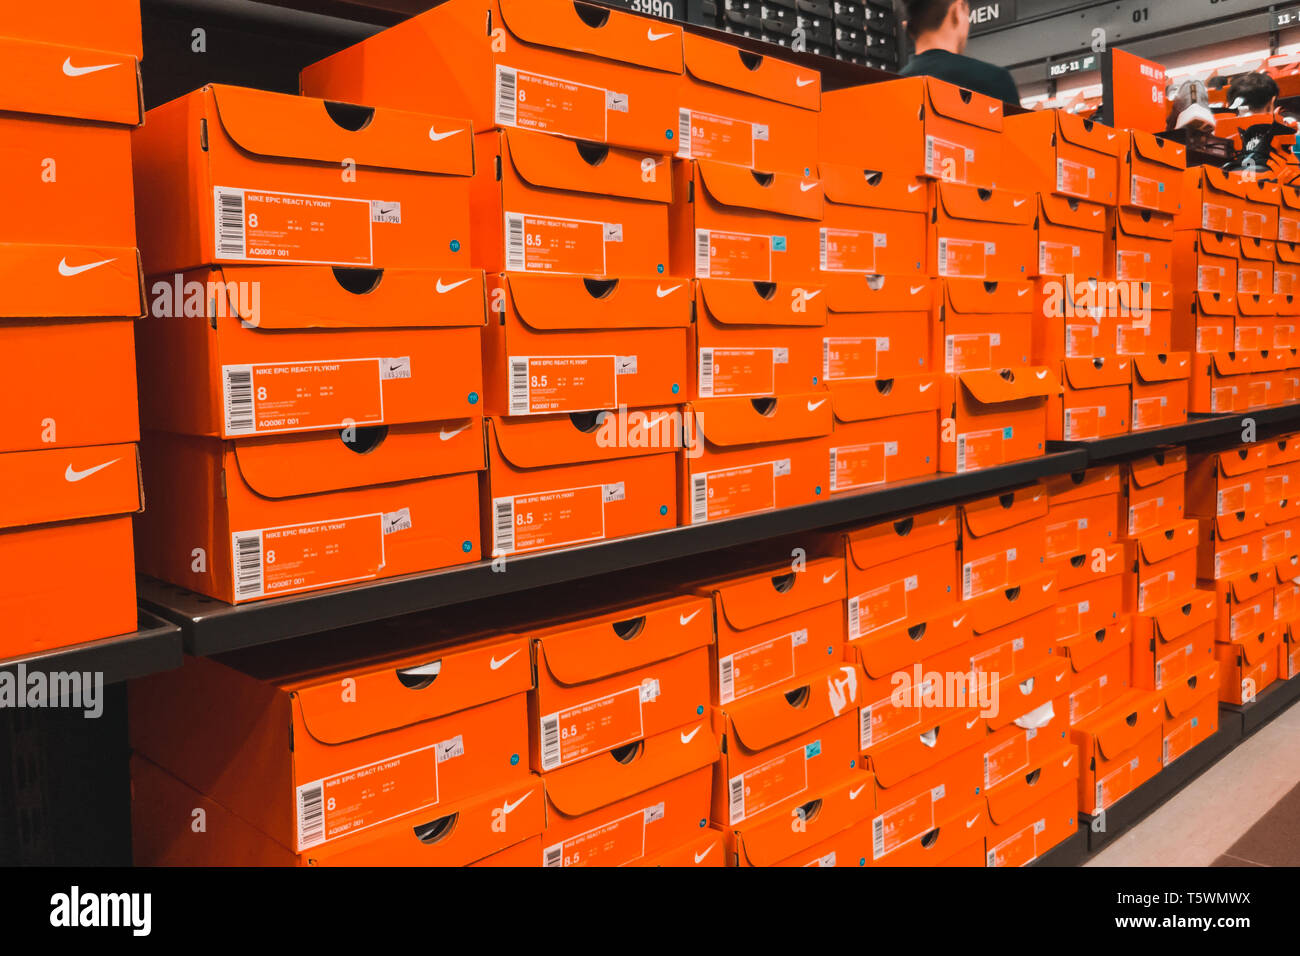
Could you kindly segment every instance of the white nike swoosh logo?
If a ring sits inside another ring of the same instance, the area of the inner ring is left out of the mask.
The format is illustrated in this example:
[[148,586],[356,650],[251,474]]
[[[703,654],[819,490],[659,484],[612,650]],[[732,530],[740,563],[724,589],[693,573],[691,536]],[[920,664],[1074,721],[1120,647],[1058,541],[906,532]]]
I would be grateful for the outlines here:
[[1052,582],[1049,582],[1042,586],[1043,592],[1047,592],[1052,586]]
[[823,583],[827,584],[834,580],[838,576],[839,570],[827,576],[823,576]]
[[796,83],[797,87],[802,88],[810,85],[816,82],[816,78],[796,78]]
[[665,290],[661,287],[657,287],[656,294],[658,298],[664,298],[680,289],[682,287],[680,284]]
[[1013,208],[1018,208],[1028,200],[1022,199],[1020,200],[1013,200]]
[[952,623],[952,627],[955,628],[959,627],[966,619],[968,615],[964,615]]
[[679,623],[681,626],[685,626],[699,614],[701,609],[698,609],[689,615],[685,615],[679,614]]
[[966,724],[966,729],[971,729],[978,722],[979,718],[978,717]]
[[908,186],[908,192],[913,193],[924,187],[920,184],[914,184]]
[[821,184],[817,182],[800,182],[800,188],[801,192],[807,192],[819,186]]
[[803,290],[799,290],[802,294],[805,301],[815,298],[820,295],[822,291],[821,289],[811,291]]
[[975,823],[979,821],[981,817],[978,814],[965,824],[967,829],[972,827]]
[[440,437],[443,442],[448,441],[452,438],[463,432],[470,427],[470,423],[467,423],[454,431],[448,433],[446,430],[440,429]]
[[820,408],[824,404],[826,400],[822,400],[814,404],[810,402],[807,405],[807,409],[809,412],[813,412]]
[[1094,217],[1102,214],[1104,210],[1100,209],[1097,209],[1093,211],[1093,213]]
[[79,266],[72,266],[68,265],[64,257],[58,265],[58,270],[61,275],[65,277],[72,277],[116,261],[115,259],[109,259],[83,265]]
[[1056,677],[1056,682],[1060,682],[1064,679],[1065,675],[1066,674],[1061,674]]
[[1040,380],[1044,380],[1047,376],[1047,372],[1048,371],[1044,370],[1036,373],[1036,377]]
[[645,424],[642,428],[643,430],[648,431],[653,428],[658,424],[668,418],[669,416],[665,414]]
[[660,34],[656,34],[651,27],[647,32],[647,37],[649,41],[654,42],[667,38],[673,35],[671,32]]
[[436,284],[436,290],[438,294],[445,294],[468,283],[471,279],[469,278],[445,285],[439,277]]
[[712,844],[702,853],[698,853],[694,854],[695,863],[698,864],[704,860],[709,855],[716,845],[717,844]]
[[923,393],[929,390],[933,386],[934,382],[929,382],[919,387],[919,392]]
[[81,471],[76,471],[70,463],[65,470],[65,480],[70,483],[78,482],[122,460],[119,458],[91,468]]
[[493,656],[490,661],[490,669],[494,671],[498,670],[520,652],[517,650],[499,661]]
[[507,800],[502,807],[502,811],[504,815],[509,815],[523,803],[531,795],[532,791],[528,791],[513,803]]
[[681,733],[679,734],[682,744],[689,744],[698,733],[701,728],[698,726],[689,733]]
[[1029,289],[1022,289],[1017,292],[1018,297],[1022,297],[1028,293]]
[[1073,756],[1069,756],[1063,763],[1063,767],[1069,767],[1073,760]]
[[430,127],[429,134],[430,141],[438,142],[463,132],[463,130],[459,129],[443,132],[438,132],[435,127]]
[[989,107],[989,113],[992,114],[997,112],[998,108],[996,104]]
[[921,285],[923,286],[911,287],[910,294],[915,295],[921,291],[925,290],[925,285]]
[[83,67],[77,67],[72,64],[70,58],[66,58],[62,66],[62,70],[65,75],[71,77],[77,77],[101,71],[121,65],[118,63],[113,63]]
[[864,784],[855,790],[850,790],[849,797],[850,801],[858,799],[857,798],[865,788],[867,784]]

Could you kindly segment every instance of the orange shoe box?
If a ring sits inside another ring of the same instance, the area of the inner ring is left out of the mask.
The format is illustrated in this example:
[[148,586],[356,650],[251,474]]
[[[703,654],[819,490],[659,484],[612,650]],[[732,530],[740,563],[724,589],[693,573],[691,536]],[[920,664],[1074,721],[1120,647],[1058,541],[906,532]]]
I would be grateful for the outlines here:
[[519,554],[606,540],[676,527],[676,452],[680,439],[680,416],[673,406],[629,412],[494,418],[487,420],[487,466],[482,494],[493,510],[483,515],[484,541],[491,541],[494,556]]
[[1222,516],[1241,511],[1262,511],[1267,501],[1267,472],[1271,446],[1266,443],[1256,443],[1218,452],[1193,455],[1188,463],[1186,509],[1188,515],[1201,517]]
[[986,760],[984,791],[994,789],[1014,778],[1018,771],[1031,769],[1028,763],[1041,758],[1043,749],[1063,743],[1068,729],[1067,699],[1070,665],[1062,656],[1052,655],[1043,659],[1037,664],[1010,675],[991,674],[988,681],[990,704],[984,713],[989,735],[983,746]]
[[939,295],[935,317],[934,346],[934,367],[951,374],[992,369],[1021,368],[1029,363],[1032,349],[1034,314],[1033,284],[1028,281],[987,282],[974,279],[944,279],[939,282]]
[[820,267],[822,273],[858,275],[888,275],[915,278],[924,275],[926,252],[926,213],[929,207],[925,179],[850,166],[822,163],[820,171],[826,201],[821,236]]
[[823,348],[822,381],[828,384],[861,379],[886,379],[929,372],[932,367],[932,319],[933,282],[923,277],[834,275],[827,277],[826,288],[828,316]]
[[1300,188],[1292,184],[1283,184],[1279,190],[1279,207],[1277,227],[1277,239],[1281,242],[1293,243],[1300,242]]
[[666,275],[669,259],[669,205],[674,192],[667,159],[637,151],[576,141],[523,129],[482,133],[474,137],[477,170],[472,195],[474,261],[490,274],[508,272],[597,277],[654,277]]
[[1127,356],[1166,353],[1171,350],[1174,299],[1172,286],[1162,283],[1143,283],[1137,286],[1126,283],[1117,283],[1114,287],[1117,294],[1118,304],[1116,323],[1116,355]]
[[1264,562],[1273,564],[1297,556],[1300,552],[1300,515],[1285,522],[1268,525],[1261,534],[1261,557]]
[[1028,865],[1078,832],[1077,811],[1078,782],[1077,753],[1068,747],[1054,755],[1039,768],[1034,785],[1015,795],[988,796],[991,825],[985,838],[987,867],[1008,867]]
[[473,867],[487,867],[502,868],[535,867],[542,854],[541,834],[536,835],[469,865]]
[[691,284],[642,278],[601,280],[574,277],[509,274],[494,276],[489,283],[489,301],[497,306],[481,338],[487,415],[522,416],[648,407],[678,402],[688,380],[686,345],[691,315]]
[[1121,135],[1112,129],[1062,110],[1038,110],[1004,118],[1004,163],[1007,174],[1018,178],[1027,176],[1026,187],[1043,195],[1084,200],[1090,203],[1113,205],[1116,201],[1116,188],[1118,181],[1118,157]]
[[1149,428],[1165,428],[1187,422],[1190,395],[1191,355],[1185,351],[1130,356],[1132,367],[1131,393],[1132,403],[1130,418],[1132,430],[1136,431]]
[[964,278],[991,281],[1023,280],[1032,277],[1036,271],[1036,237],[1033,223],[1037,211],[1034,194],[1003,189],[988,189],[943,180],[930,186],[933,208],[927,240],[929,274],[943,278]]
[[1278,310],[1274,296],[1267,294],[1251,294],[1242,292],[1237,295],[1238,314],[1235,325],[1233,351],[1251,351],[1255,352],[1272,349]]
[[1125,609],[1137,613],[1146,613],[1188,593],[1195,587],[1197,572],[1198,523],[1194,520],[1183,520],[1168,527],[1128,540],[1125,545],[1125,565],[1133,570],[1125,575]]
[[686,430],[690,443],[678,462],[681,524],[686,525],[812,503],[827,493],[826,442],[832,431],[833,411],[828,391],[795,393],[769,399],[719,398],[697,400],[685,406]]
[[1285,626],[1285,633],[1284,642],[1278,647],[1279,659],[1279,678],[1288,680],[1300,676],[1300,640],[1297,636],[1295,623],[1290,623]]
[[1279,678],[1279,648],[1283,646],[1284,625],[1270,624],[1231,642],[1216,642],[1215,650],[1221,673],[1219,696],[1221,702],[1239,705],[1253,702],[1256,696]]
[[[567,0],[452,0],[303,69],[301,81],[304,94],[335,99],[357,99],[412,110],[434,101],[451,114],[466,117],[478,131],[512,127],[658,153],[677,151],[677,93],[683,66],[683,39],[680,27],[623,11],[577,6]],[[418,80],[403,64],[420,63]]]
[[1132,690],[1071,728],[1071,737],[1080,755],[1079,808],[1081,813],[1096,814],[1111,807],[1161,770],[1164,705],[1161,695],[1148,691]]
[[819,269],[819,226],[825,206],[821,182],[786,173],[759,172],[712,161],[679,161],[674,164],[673,201],[670,218],[672,254],[671,275],[684,277],[746,280],[752,282],[806,284],[803,299],[815,292],[822,275]]
[[720,825],[733,828],[767,812],[787,811],[806,802],[806,795],[821,792],[858,767],[857,671],[854,667],[834,663],[821,671],[785,682],[714,710],[714,721],[722,736],[721,757],[714,766],[712,819]]
[[820,73],[776,58],[752,53],[727,43],[686,32],[682,37],[684,73],[677,89],[678,117],[677,158],[724,162],[753,169],[772,170],[810,177],[816,169],[821,86]]
[[[476,271],[374,270],[333,270],[327,267],[229,266],[162,277],[150,282],[151,304],[148,317],[136,327],[136,349],[141,370],[142,420],[145,429],[230,438],[463,419],[481,422],[483,385],[478,343],[484,322],[481,273]],[[201,312],[179,311],[190,295],[198,295]]]
[[293,852],[311,851],[418,811],[423,823],[436,820],[469,798],[512,785],[523,795],[529,786],[526,692],[533,682],[526,640],[520,637],[490,636],[467,641],[460,636],[413,651],[355,659],[355,643],[345,665],[329,651],[308,658],[270,646],[216,660],[189,657],[181,670],[136,681],[129,696],[132,749]]
[[1300,555],[1293,555],[1279,560],[1274,567],[1274,598],[1273,617],[1274,621],[1283,624],[1289,624],[1300,618]]
[[[867,85],[822,92],[821,154],[823,161],[873,169],[919,171],[928,178],[985,187],[995,187],[1003,171],[1003,109],[1001,101],[928,77],[908,77]],[[864,115],[872,117],[871,123],[863,123]]]
[[1173,282],[1174,220],[1173,216],[1145,209],[1137,209],[1121,206],[1108,215],[1109,224],[1107,229],[1104,256],[1106,278],[1121,281],[1168,283]]
[[1058,650],[1065,654],[1070,666],[1068,698],[1064,710],[1071,727],[1121,696],[1133,685],[1131,657],[1132,630],[1126,615],[1123,625],[1100,628],[1093,632],[1086,632],[1058,641]]
[[[1274,293],[1279,296],[1289,296],[1287,302],[1294,308],[1295,297],[1300,294],[1300,241],[1294,242],[1278,241],[1275,247],[1276,260],[1274,264]],[[1288,310],[1287,315],[1297,314]]]
[[1228,578],[1216,581],[1216,603],[1218,607],[1214,639],[1224,643],[1257,631],[1275,621],[1274,606],[1275,601],[1276,559]]
[[1240,242],[1237,237],[1221,233],[1194,231],[1176,233],[1174,241],[1174,259],[1173,284],[1176,290],[1194,290],[1198,293],[1217,293],[1228,296],[1238,290],[1238,267],[1240,256]]
[[1239,299],[1248,296],[1258,296],[1271,297],[1275,290],[1274,286],[1275,244],[1271,241],[1242,237],[1239,241],[1239,258],[1237,272],[1237,288]]
[[530,757],[532,769],[543,774],[613,751],[698,720],[709,700],[709,646],[713,639],[709,609],[703,598],[682,596],[548,624],[520,633],[532,642],[536,687],[529,693]]
[[1168,689],[1164,695],[1165,708],[1162,749],[1162,766],[1167,767],[1198,745],[1213,736],[1218,731],[1219,705],[1219,681],[1220,665],[1215,661],[1204,665],[1196,672]]
[[1035,221],[1037,236],[1038,260],[1036,274],[1043,276],[1100,276],[1103,270],[1107,219],[1105,206],[1041,192],[1038,196],[1038,215]]
[[1197,574],[1201,579],[1217,581],[1234,576],[1262,563],[1262,541],[1265,524],[1262,511],[1238,511],[1229,514],[1196,519],[1198,526],[1198,547]]
[[1221,414],[1250,410],[1254,405],[1251,397],[1263,399],[1267,397],[1267,378],[1259,377],[1258,352],[1252,357],[1251,353],[1223,351],[1207,352],[1198,351],[1192,354],[1193,368],[1190,411],[1196,414]]
[[710,596],[717,639],[710,644],[713,704],[725,706],[780,683],[788,682],[822,669],[843,656],[845,640],[844,598],[846,574],[841,556],[808,561],[807,566],[793,571],[782,567],[737,576],[733,575],[698,585],[695,592]]
[[819,792],[808,792],[806,802],[792,808],[775,808],[741,824],[728,834],[728,844],[737,866],[750,867],[856,866],[871,851],[864,825],[875,815],[874,780],[869,773],[849,771],[841,780]]
[[1279,436],[1267,443],[1267,470],[1264,477],[1265,494],[1264,505],[1266,520],[1271,524],[1290,520],[1293,516],[1296,495],[1300,495],[1300,433],[1289,433]]
[[[1123,588],[1122,575],[1117,573],[1091,575],[1081,583],[1059,589],[1055,632],[1059,641],[1066,642],[1078,638],[1081,642],[1108,628],[1122,626],[1127,627],[1128,616],[1123,613]],[[1102,633],[1097,640],[1102,643],[1108,638]],[[1107,565],[1112,572],[1120,564]]]
[[[0,602],[6,625],[0,640],[0,660],[44,651],[137,630],[131,514],[141,510],[144,503],[138,452],[134,444],[51,448],[0,454],[0,573],[5,581]],[[94,574],[86,574],[88,555],[94,563]]]
[[818,387],[824,361],[824,336],[826,332],[827,300],[820,289],[811,291],[785,283],[763,284],[737,280],[702,279],[695,282],[694,318],[688,340],[691,379],[690,398],[736,397],[762,397],[800,392]]
[[[845,555],[847,574],[847,635],[850,640],[864,639],[930,620],[931,615],[958,602],[957,547],[959,523],[956,506],[946,506],[893,520],[880,522],[834,536],[835,553]],[[908,664],[915,657],[898,662]]]
[[938,375],[915,375],[895,379],[837,383],[830,388],[835,417],[834,429],[830,440],[829,487],[832,494],[858,491],[879,484],[936,474],[938,465],[940,382]]
[[[136,208],[142,257],[150,274],[174,273],[205,265],[280,263],[359,267],[467,270],[470,266],[470,178],[475,170],[471,127],[462,120],[344,104],[223,85],[210,85],[152,110],[132,142],[137,187]],[[200,127],[206,130],[205,149],[192,148]]]
[[961,532],[959,540],[959,560],[961,568],[961,599],[967,601],[992,591],[1016,587],[1041,574],[1044,568],[1048,518],[1048,495],[1043,485],[1033,484],[996,495],[967,502],[961,506]]
[[1234,180],[1230,173],[1208,166],[1196,166],[1186,169],[1183,175],[1183,207],[1176,218],[1176,228],[1181,231],[1201,230],[1235,236],[1247,235],[1243,230],[1246,205],[1245,184]]
[[729,865],[725,851],[725,840],[722,831],[707,826],[700,830],[697,837],[655,856],[639,860],[630,865],[641,867],[669,867],[673,868],[696,867],[716,868]]
[[136,525],[139,571],[231,604],[429,570],[479,559],[478,471],[484,466],[481,432],[461,421],[356,430],[354,443],[333,432],[227,440],[146,432],[143,442],[145,488],[173,488],[174,494],[154,497]]
[[1277,310],[1276,319],[1273,328],[1273,339],[1271,347],[1277,349],[1291,349],[1300,346],[1300,335],[1297,331],[1297,325],[1300,321],[1300,295],[1293,293],[1283,293],[1278,291],[1277,273],[1275,273],[1273,299]]
[[1158,450],[1148,456],[1132,459],[1123,466],[1120,514],[1122,537],[1137,538],[1162,528],[1167,528],[1181,521],[1184,516],[1187,455],[1185,448],[1176,447]]
[[1235,336],[1235,324],[1239,313],[1235,293],[1191,293],[1189,285],[1186,292],[1176,292],[1171,334],[1174,349],[1199,353],[1227,353],[1232,349]]
[[1055,366],[1063,358],[1075,357],[1114,356],[1116,343],[1120,340],[1120,321],[1110,307],[1112,297],[1118,314],[1118,283],[1099,283],[1097,279],[1077,280],[1070,274],[1063,277],[1043,276],[1035,280],[1034,289],[1032,360],[1039,365]]
[[1061,387],[1049,368],[1024,368],[967,372],[944,380],[941,414],[945,419],[940,449],[940,473],[965,473],[1043,455],[1046,438],[1048,398]]
[[[1069,559],[1085,553],[1090,560],[1096,557],[1095,550],[1112,548],[1119,537],[1118,519],[1121,474],[1119,465],[1108,465],[1046,479],[1045,485],[1049,498],[1045,553],[1049,569],[1054,564],[1068,563]],[[1058,584],[1062,589],[1076,586],[1076,582],[1067,582],[1059,579]]]
[[1117,202],[1119,206],[1154,212],[1169,216],[1177,216],[1182,210],[1183,179],[1186,168],[1186,146],[1148,133],[1133,130],[1127,133],[1128,143],[1121,141],[1119,153],[1119,187]]
[[1161,690],[1195,671],[1212,658],[1216,626],[1217,600],[1213,591],[1193,590],[1173,599],[1146,613],[1135,615],[1133,619],[1132,662],[1132,680],[1135,687],[1148,690]]
[[543,851],[540,865],[548,867],[598,866],[613,867],[651,860],[699,837],[708,826],[712,767],[719,753],[707,716],[696,723],[644,739],[623,752],[604,754],[545,775],[546,827],[542,836]]
[[1242,173],[1229,174],[1238,177],[1237,184],[1241,190],[1243,199],[1240,234],[1244,237],[1261,240],[1271,243],[1279,239],[1278,230],[1282,191],[1278,182],[1258,179],[1246,179]]
[[[990,824],[986,807],[982,800],[977,798],[965,806],[950,808],[934,819],[935,826],[930,830],[917,833],[906,839],[895,837],[890,841],[893,847],[887,855],[873,862],[875,844],[870,845],[861,865],[879,867],[965,867],[970,868],[983,866],[985,840]],[[863,838],[874,840],[874,820],[871,832],[863,832]]]
[[1036,668],[1052,659],[1056,639],[1053,628],[1056,618],[1057,593],[1054,576],[1041,574],[1012,587],[994,591],[966,604],[972,615],[973,640],[969,645],[957,648],[926,663],[936,671],[950,673],[970,673],[978,681],[999,681],[1004,689],[1033,675]]
[[1061,361],[1061,392],[1051,396],[1048,403],[1047,436],[1049,440],[1079,441],[1100,439],[1126,433],[1130,430],[1129,413],[1132,400],[1130,358],[1068,358]]

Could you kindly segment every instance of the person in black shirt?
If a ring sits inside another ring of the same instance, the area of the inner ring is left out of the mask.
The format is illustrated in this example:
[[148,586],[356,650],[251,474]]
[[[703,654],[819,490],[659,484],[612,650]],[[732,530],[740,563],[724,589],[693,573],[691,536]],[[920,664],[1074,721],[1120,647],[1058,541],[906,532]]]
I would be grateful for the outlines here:
[[1017,84],[1006,69],[964,55],[969,33],[970,9],[967,0],[897,0],[906,29],[914,44],[915,54],[899,75],[906,76],[930,76],[1017,106],[1020,100]]

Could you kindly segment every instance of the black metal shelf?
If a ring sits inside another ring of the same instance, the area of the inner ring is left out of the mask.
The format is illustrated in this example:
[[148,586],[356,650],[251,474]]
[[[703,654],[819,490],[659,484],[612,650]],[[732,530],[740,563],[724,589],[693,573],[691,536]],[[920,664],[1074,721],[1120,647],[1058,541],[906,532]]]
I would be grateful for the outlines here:
[[1253,420],[1258,431],[1293,426],[1300,427],[1300,403],[1221,415],[1191,415],[1186,423],[1165,428],[1137,431],[1094,441],[1048,441],[1048,452],[1084,449],[1091,463],[1142,454],[1158,446],[1183,444],[1236,437],[1238,442],[1248,420]]
[[158,618],[144,610],[139,610],[137,632],[12,658],[0,660],[0,671],[15,673],[21,665],[28,672],[102,673],[106,685],[180,667],[183,660],[181,629],[175,624]]
[[1300,677],[1276,682],[1258,694],[1254,702],[1243,705],[1221,704],[1221,720],[1226,723],[1229,719],[1240,720],[1242,737],[1250,736],[1300,698]]

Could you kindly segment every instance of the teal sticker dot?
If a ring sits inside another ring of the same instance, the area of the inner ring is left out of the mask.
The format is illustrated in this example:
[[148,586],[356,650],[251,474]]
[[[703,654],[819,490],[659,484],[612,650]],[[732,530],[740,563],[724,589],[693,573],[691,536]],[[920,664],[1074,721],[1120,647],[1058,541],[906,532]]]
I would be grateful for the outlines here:
[[451,251],[455,252],[459,252],[461,248],[461,242],[458,240],[451,240],[450,247]]
[[981,792],[981,788],[977,787],[976,786],[975,791],[977,795]]
[[804,172],[804,176],[807,177],[811,175],[811,169],[806,167]]
[[702,715],[704,711],[704,709],[703,705],[699,705],[698,707],[697,705],[697,715]]
[[865,866],[866,861],[865,857],[861,857],[859,861],[859,866],[861,867]]
[[855,769],[856,765],[856,760],[851,760],[850,763],[850,767]]
[[667,139],[672,140],[675,135],[675,131],[671,129],[665,130],[665,135]]
[[671,390],[674,395],[679,394],[680,390],[680,384],[674,383]]
[[699,822],[699,826],[702,828],[707,826],[707,819],[703,818]]
[[816,385],[820,382],[819,381],[818,377],[814,376],[813,379],[813,384]]
[[470,392],[468,398],[468,400],[471,405],[475,405],[479,402],[480,398],[479,394],[476,392]]
[[1074,825],[1075,821],[1074,818],[1070,818],[1068,822],[1069,824],[1070,825]]
[[668,512],[668,509],[666,505],[660,506],[659,512],[661,516],[666,516]]
[[822,493],[822,488],[821,486],[817,486],[815,490],[815,492],[819,497]]
[[511,755],[510,762],[512,766],[519,764],[519,758],[520,760],[518,753]]
[[468,553],[472,551],[473,547],[472,542],[467,540],[462,542],[462,552]]
[[828,655],[832,655],[834,653],[834,649],[833,646],[829,646],[828,645],[827,650]]
[[665,270],[664,264],[657,264],[657,270],[658,274],[663,274]]

